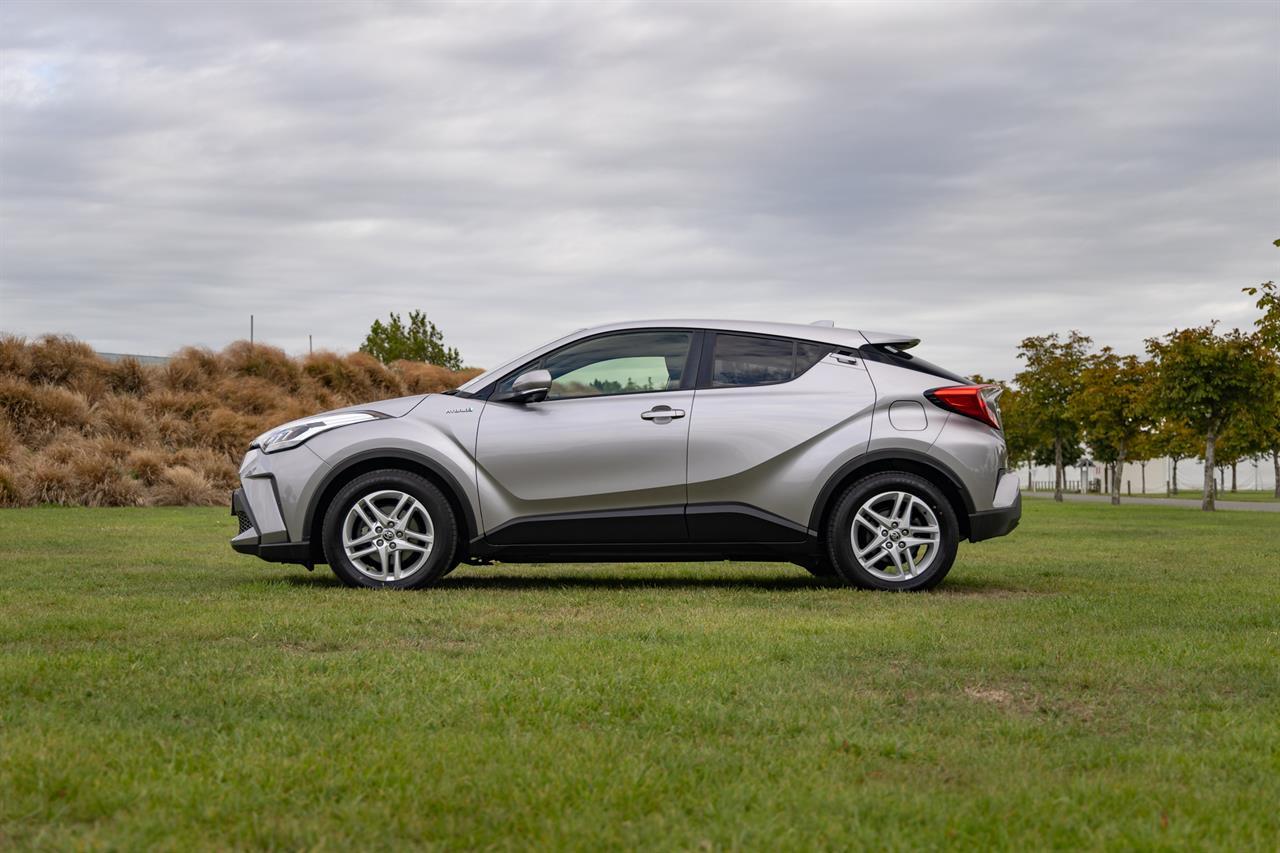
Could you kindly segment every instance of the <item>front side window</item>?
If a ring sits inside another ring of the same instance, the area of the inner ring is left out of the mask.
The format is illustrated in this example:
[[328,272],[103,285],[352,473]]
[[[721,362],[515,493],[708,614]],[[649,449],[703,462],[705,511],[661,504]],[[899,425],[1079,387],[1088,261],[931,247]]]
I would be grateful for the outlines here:
[[827,345],[784,339],[727,334],[716,334],[712,374],[712,387],[738,387],[786,382],[805,372],[832,349]]
[[533,369],[543,368],[549,371],[553,381],[546,399],[550,400],[676,390],[681,386],[693,333],[685,331],[641,332],[626,332],[601,336],[572,344],[545,356],[504,380],[498,387],[499,394],[508,389],[518,374]]

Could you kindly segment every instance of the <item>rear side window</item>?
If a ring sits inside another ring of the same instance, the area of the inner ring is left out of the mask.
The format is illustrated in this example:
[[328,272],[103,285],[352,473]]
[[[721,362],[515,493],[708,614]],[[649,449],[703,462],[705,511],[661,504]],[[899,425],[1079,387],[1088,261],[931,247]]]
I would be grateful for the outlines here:
[[711,387],[738,387],[786,382],[805,372],[830,351],[830,347],[819,344],[785,339],[726,334],[716,334],[711,379]]

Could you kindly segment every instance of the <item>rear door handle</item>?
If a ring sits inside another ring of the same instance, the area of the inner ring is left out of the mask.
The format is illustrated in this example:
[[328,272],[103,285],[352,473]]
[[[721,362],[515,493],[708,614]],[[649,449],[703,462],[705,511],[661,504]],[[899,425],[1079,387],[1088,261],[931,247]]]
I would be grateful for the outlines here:
[[643,419],[660,423],[666,423],[673,419],[683,418],[686,414],[684,410],[680,409],[673,409],[669,406],[659,405],[648,411],[642,412],[640,416]]

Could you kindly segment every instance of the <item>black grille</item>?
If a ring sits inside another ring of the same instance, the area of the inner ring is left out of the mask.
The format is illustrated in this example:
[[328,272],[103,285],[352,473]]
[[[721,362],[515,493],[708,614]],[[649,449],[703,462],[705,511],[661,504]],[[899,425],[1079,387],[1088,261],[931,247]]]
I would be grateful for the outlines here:
[[252,524],[247,513],[239,510],[236,514],[239,526],[239,533],[243,533],[248,530],[252,529]]

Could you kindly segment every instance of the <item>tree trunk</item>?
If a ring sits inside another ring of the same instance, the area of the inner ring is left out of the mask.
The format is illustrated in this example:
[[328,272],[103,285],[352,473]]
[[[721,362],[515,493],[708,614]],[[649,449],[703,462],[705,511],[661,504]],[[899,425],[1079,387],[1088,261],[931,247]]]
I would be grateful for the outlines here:
[[1214,493],[1215,488],[1214,473],[1214,460],[1216,436],[1215,431],[1211,430],[1206,434],[1206,443],[1204,463],[1204,478],[1202,502],[1202,511],[1215,511]]
[[1121,504],[1120,493],[1120,485],[1125,457],[1125,446],[1122,440],[1118,446],[1117,458],[1113,465],[1113,471],[1111,481],[1111,504],[1117,506]]
[[1143,460],[1140,464],[1141,472],[1141,492],[1144,496],[1146,494],[1145,473],[1145,467],[1147,463],[1147,460]]
[[1274,474],[1274,487],[1275,485],[1274,496],[1280,500],[1280,449],[1273,449],[1272,451]]
[[1028,464],[1028,473],[1027,488],[1028,492],[1033,491],[1033,462],[1029,460],[1027,464]]
[[1180,461],[1180,457],[1171,457],[1173,463],[1172,470],[1172,496],[1176,497],[1178,492],[1178,462]]
[[1231,471],[1232,475],[1231,482],[1231,492],[1237,492],[1237,468],[1238,462],[1234,460],[1231,465]]
[[1055,438],[1054,443],[1055,467],[1055,481],[1054,500],[1061,503],[1064,499],[1063,494],[1064,478],[1065,474],[1063,466],[1063,453],[1062,442],[1060,438]]

